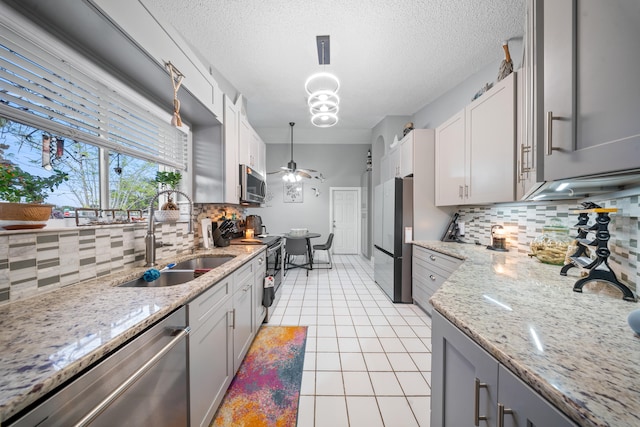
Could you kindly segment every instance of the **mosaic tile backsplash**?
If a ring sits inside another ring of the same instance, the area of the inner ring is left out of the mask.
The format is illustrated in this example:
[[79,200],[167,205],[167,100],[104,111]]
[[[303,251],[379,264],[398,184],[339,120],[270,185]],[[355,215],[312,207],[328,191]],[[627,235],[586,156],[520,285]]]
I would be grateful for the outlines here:
[[[556,202],[544,204],[506,204],[486,206],[467,206],[459,208],[460,220],[464,222],[465,234],[462,240],[473,243],[477,241],[485,245],[490,243],[490,227],[497,224],[505,227],[508,248],[523,253],[530,253],[530,244],[533,239],[543,233],[543,226],[553,218],[559,218],[565,226],[572,227],[577,223],[578,215],[571,212],[581,207],[578,202]],[[600,206],[606,208],[618,208],[617,212],[610,214],[611,221],[608,228],[611,235],[608,245],[610,251],[609,264],[619,279],[635,291],[640,280],[640,255],[638,249],[638,239],[640,235],[640,197],[636,195],[622,198],[594,201]],[[597,214],[590,214],[590,226],[594,221]],[[570,236],[575,238],[576,229],[572,229]],[[591,233],[587,238],[594,239]]]
[[[56,229],[49,226],[45,229],[34,231],[12,231],[0,232],[0,305],[13,301],[116,272],[129,268],[143,266],[145,262],[145,237],[147,230],[147,222],[135,224],[73,227]],[[210,216],[213,220],[220,220],[222,216],[242,218],[245,214],[243,209],[221,205],[203,205],[195,204],[194,209],[194,235],[187,235],[187,223],[172,223],[156,224],[156,240],[164,244],[156,249],[156,259],[161,259],[189,251],[202,245],[199,219]]]
[[[44,230],[33,232],[0,232],[0,304],[31,296],[133,267],[144,266],[146,224],[133,224]],[[488,244],[490,227],[495,224],[503,225],[507,233],[507,245],[512,250],[528,254],[530,242],[542,233],[542,228],[551,218],[558,217],[569,227],[577,223],[577,215],[569,212],[579,207],[578,202],[562,203],[532,204],[528,203],[481,206],[466,206],[459,208],[460,220],[465,222],[464,241]],[[638,195],[595,202],[602,206],[618,208],[618,212],[611,215],[609,248],[612,253],[608,262],[619,278],[635,291],[640,280],[640,256],[638,250],[640,204]],[[194,209],[195,223],[193,235],[187,235],[187,223],[161,224],[156,225],[156,239],[172,245],[157,248],[157,260],[201,246],[201,234],[198,220],[207,216],[218,222],[222,217],[242,219],[246,213],[243,208],[223,205],[196,205]]]

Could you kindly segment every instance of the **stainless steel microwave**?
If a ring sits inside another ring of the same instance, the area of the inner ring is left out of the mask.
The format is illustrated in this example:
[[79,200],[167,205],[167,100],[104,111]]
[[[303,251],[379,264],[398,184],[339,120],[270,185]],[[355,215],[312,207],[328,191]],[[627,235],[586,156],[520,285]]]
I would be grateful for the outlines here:
[[241,189],[240,203],[245,204],[260,204],[264,203],[266,194],[266,181],[262,174],[259,173],[252,168],[246,165],[240,165],[239,174]]

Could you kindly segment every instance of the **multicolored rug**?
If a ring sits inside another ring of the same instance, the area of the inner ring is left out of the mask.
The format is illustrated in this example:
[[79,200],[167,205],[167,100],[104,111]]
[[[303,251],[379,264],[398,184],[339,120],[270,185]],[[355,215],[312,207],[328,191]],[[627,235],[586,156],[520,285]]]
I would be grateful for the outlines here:
[[293,326],[262,326],[224,397],[213,421],[210,427],[258,427],[265,426],[292,427],[296,426],[298,406],[302,376],[307,331],[307,327]]

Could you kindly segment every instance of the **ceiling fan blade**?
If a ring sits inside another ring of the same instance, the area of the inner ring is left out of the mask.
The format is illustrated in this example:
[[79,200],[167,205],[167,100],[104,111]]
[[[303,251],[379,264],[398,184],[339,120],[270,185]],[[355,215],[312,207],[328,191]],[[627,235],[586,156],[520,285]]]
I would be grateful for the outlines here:
[[306,178],[312,179],[312,176],[306,172],[302,170],[299,169],[295,172],[298,174]]
[[312,169],[308,169],[304,168],[306,169],[296,169],[299,171],[303,171],[307,173],[316,173],[317,171]]
[[289,167],[283,166],[279,168],[282,169],[284,171],[290,172],[293,170]]
[[267,174],[277,174],[285,172],[281,170],[279,171],[267,172]]

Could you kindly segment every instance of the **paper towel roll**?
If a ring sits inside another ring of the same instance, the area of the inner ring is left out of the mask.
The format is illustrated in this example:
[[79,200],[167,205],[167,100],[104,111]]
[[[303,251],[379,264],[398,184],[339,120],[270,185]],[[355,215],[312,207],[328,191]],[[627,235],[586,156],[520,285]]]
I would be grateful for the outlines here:
[[210,218],[202,218],[201,221],[201,228],[203,240],[203,247],[207,249],[215,247],[214,246],[212,231],[212,222]]

